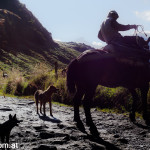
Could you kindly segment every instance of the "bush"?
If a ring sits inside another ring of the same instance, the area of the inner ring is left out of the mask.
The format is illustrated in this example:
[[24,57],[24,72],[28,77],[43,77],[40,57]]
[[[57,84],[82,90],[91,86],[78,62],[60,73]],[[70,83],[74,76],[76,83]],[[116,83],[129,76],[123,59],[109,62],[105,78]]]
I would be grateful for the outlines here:
[[[73,100],[72,102],[73,97],[69,95],[67,90],[66,83],[66,77],[61,76],[61,70],[58,70],[58,79],[56,78],[54,70],[50,70],[46,65],[41,64],[36,66],[31,73],[27,75],[27,78],[23,76],[21,72],[20,72],[16,69],[12,69],[12,70],[8,72],[8,78],[4,80],[4,79],[0,78],[0,81],[3,81],[3,87],[1,83],[0,88],[4,89],[4,93],[6,93],[21,96],[26,95],[34,95],[35,91],[38,89],[44,90],[48,88],[48,86],[53,85],[57,88],[59,89],[59,93],[53,94],[52,99],[54,101],[66,104],[71,105],[73,104]],[[103,109],[104,108],[115,109],[115,108],[123,112],[125,111],[123,110],[130,110],[132,101],[132,97],[130,93],[129,93],[127,89],[119,87],[120,88],[109,88],[101,86],[98,86],[93,101],[93,107],[98,107]],[[140,101],[137,108],[140,112],[141,110],[141,101]],[[148,94],[148,101],[150,98],[150,91]]]
[[94,105],[99,107],[103,109],[104,108],[108,108],[113,109],[111,108],[116,108],[120,110],[125,109],[123,108],[128,109],[130,108],[131,101],[131,97],[128,91],[124,88],[119,88],[121,87],[115,88],[109,88],[101,86],[97,86],[99,87],[97,88],[94,100]]
[[4,93],[9,94],[13,94],[13,90],[14,90],[13,86],[13,82],[12,81],[8,81],[4,87]]
[[23,87],[24,82],[24,78],[22,74],[19,70],[13,68],[13,69],[8,72],[8,78],[5,79],[4,91],[4,93],[9,94],[18,95],[22,95],[23,89],[24,85]]

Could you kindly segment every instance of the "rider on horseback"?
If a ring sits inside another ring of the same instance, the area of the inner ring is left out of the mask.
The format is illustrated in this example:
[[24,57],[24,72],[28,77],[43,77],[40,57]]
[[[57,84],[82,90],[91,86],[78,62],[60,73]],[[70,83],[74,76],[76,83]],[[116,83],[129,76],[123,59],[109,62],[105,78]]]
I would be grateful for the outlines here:
[[[119,16],[117,12],[113,10],[114,11],[110,11],[106,20],[104,21],[103,22],[101,26],[100,30],[98,34],[98,38],[103,41],[107,43],[108,44],[121,44],[129,46],[133,45],[135,48],[135,46],[139,48],[139,44],[138,46],[136,36],[123,36],[117,31],[124,31],[132,29],[137,29],[138,26],[136,25],[124,25],[120,24],[115,20],[117,20]],[[143,38],[139,37],[140,39],[140,43],[141,41],[143,45],[147,45],[148,44]]]

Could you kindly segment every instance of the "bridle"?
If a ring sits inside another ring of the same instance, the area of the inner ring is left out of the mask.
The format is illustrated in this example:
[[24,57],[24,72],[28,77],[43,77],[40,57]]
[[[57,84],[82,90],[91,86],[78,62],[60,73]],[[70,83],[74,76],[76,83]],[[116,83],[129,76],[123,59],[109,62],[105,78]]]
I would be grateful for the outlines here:
[[[144,30],[144,27],[141,25],[137,25],[137,29],[136,27],[134,34],[136,37],[138,33],[144,33],[147,38],[147,35]],[[141,30],[140,32],[139,28],[140,26]]]
[[[148,35],[145,33],[144,28],[142,25],[137,25],[137,26],[134,32],[134,36],[136,37],[136,43],[141,47],[141,37],[138,36],[139,33],[144,34],[147,38]],[[142,45],[142,47],[143,46],[145,45]],[[144,48],[145,47],[143,47],[143,48]]]

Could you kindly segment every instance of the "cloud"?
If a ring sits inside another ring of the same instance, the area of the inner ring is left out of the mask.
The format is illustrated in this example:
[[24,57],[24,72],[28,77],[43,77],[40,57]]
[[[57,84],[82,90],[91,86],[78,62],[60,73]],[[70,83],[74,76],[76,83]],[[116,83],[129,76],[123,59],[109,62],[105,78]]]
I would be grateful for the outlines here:
[[148,21],[150,21],[150,11],[142,11],[144,12],[135,11],[136,16]]
[[54,41],[58,42],[62,42],[61,41],[60,39],[54,39]]
[[105,45],[101,42],[99,42],[93,41],[92,44],[92,46],[96,48],[100,48],[101,47]]

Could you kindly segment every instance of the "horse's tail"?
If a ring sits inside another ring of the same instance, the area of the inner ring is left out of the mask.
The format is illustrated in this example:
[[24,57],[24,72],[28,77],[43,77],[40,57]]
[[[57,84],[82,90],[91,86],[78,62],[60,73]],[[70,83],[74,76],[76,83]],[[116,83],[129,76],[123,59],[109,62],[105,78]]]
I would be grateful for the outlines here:
[[67,86],[68,90],[70,93],[74,93],[75,91],[75,79],[77,72],[77,61],[78,63],[77,59],[74,59],[69,65],[67,71]]

